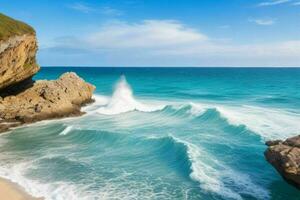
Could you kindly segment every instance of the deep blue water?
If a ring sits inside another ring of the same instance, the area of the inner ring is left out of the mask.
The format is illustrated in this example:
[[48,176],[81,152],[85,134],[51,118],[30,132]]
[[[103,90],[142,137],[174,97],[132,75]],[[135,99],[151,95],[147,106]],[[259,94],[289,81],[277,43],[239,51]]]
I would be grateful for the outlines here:
[[300,192],[282,180],[278,174],[264,159],[263,153],[266,148],[264,141],[271,139],[283,139],[300,133],[300,68],[83,68],[49,67],[42,69],[35,79],[56,79],[64,72],[73,71],[97,87],[95,95],[96,102],[82,109],[88,113],[81,117],[40,122],[32,125],[16,129],[0,137],[0,175],[19,183],[29,192],[36,196],[43,196],[47,199],[199,199],[207,200],[214,199],[274,199],[279,200],[292,199],[300,199]]

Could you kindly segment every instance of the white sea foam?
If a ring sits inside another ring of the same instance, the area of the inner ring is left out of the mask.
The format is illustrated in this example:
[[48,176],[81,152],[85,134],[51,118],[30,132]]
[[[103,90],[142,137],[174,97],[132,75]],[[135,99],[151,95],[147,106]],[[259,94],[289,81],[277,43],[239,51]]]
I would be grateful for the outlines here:
[[73,126],[68,126],[58,135],[66,135],[71,131],[73,130]]
[[[249,177],[245,175],[235,171],[222,164],[216,160],[210,155],[193,144],[181,140],[177,138],[172,137],[177,141],[186,145],[188,153],[189,158],[192,164],[190,177],[194,180],[200,183],[200,187],[204,190],[215,193],[226,198],[241,200],[242,198],[241,194],[245,194],[250,195],[258,199],[269,199],[269,193],[263,188],[253,183]],[[234,190],[225,185],[227,180],[232,187],[232,182],[234,183],[234,187],[238,188],[238,190]]]
[[195,116],[199,116],[209,109],[216,109],[230,124],[235,125],[244,125],[250,130],[259,135],[265,140],[280,139],[288,137],[294,136],[300,133],[300,114],[276,108],[270,108],[248,105],[226,105],[207,103],[198,103],[189,102],[188,104],[192,106],[190,113]]
[[228,198],[240,200],[242,199],[241,197],[238,193],[233,191],[229,188],[225,187],[223,183],[220,179],[221,178],[221,173],[216,169],[208,163],[204,162],[203,161],[204,158],[208,158],[210,160],[212,160],[205,155],[205,152],[203,152],[198,148],[192,144],[185,141],[183,141],[177,138],[175,138],[175,140],[186,145],[187,146],[188,156],[192,164],[191,165],[191,171],[192,171],[190,175],[191,179],[200,183],[200,187],[204,190],[205,190],[209,192],[213,192],[224,197],[228,197]]
[[[198,116],[203,114],[207,109],[214,108],[231,124],[236,125],[244,125],[251,130],[265,139],[276,139],[296,135],[300,130],[300,115],[279,109],[266,108],[255,106],[234,106],[215,104],[207,104],[188,102],[173,102],[171,106],[176,109],[180,109],[188,104],[192,107],[189,111],[192,116]],[[200,183],[200,187],[204,190],[218,194],[226,198],[242,200],[242,194],[250,195],[258,199],[269,199],[269,193],[263,188],[253,183],[251,179],[246,175],[232,169],[220,163],[197,146],[182,140],[176,139],[187,146],[188,155],[191,162],[191,171],[190,178]],[[33,180],[27,179],[24,174],[26,174],[26,169],[33,166],[32,162],[18,164],[7,168],[0,167],[0,176],[7,178],[22,185],[31,194],[38,197],[43,195],[46,199],[79,199],[83,196],[87,199],[97,197],[92,194],[83,192],[84,186],[79,187],[83,190],[78,190],[79,186],[72,185],[65,182],[55,183],[43,183]],[[151,112],[163,109],[167,105],[160,102],[156,104],[143,103],[134,98],[132,90],[126,81],[125,77],[121,77],[111,98],[99,95],[95,95],[95,103],[85,107],[83,111],[94,112],[105,115],[114,115],[136,110],[144,112]],[[151,119],[152,123],[156,120],[160,125],[165,122],[169,124],[172,122],[177,123],[174,116],[162,118]],[[112,186],[107,185],[107,188],[101,188],[100,194],[107,198],[113,193]],[[67,135],[76,125],[68,125],[59,135]],[[131,124],[124,120],[124,124],[134,126],[145,123],[145,121],[131,120],[136,123]],[[5,143],[5,140],[0,140],[0,143]],[[130,195],[129,191],[125,194]],[[44,124],[49,122],[40,122]],[[121,125],[116,123],[114,125]]]
[[97,111],[98,113],[108,115],[113,115],[117,114],[124,113],[135,110],[145,112],[151,112],[159,110],[160,110],[165,106],[157,105],[147,105],[138,101],[134,98],[133,93],[131,88],[127,82],[125,76],[122,76],[116,85],[115,90],[111,98],[106,106],[100,107]]
[[191,107],[190,114],[192,114],[194,116],[198,116],[202,114],[207,110],[207,106],[201,105],[203,104],[198,104],[191,102],[189,102],[189,104]]
[[130,181],[126,176],[133,176],[125,171],[122,175],[115,178],[108,179],[101,187],[96,190],[91,190],[90,186],[93,187],[93,183],[89,184],[84,184],[74,183],[65,181],[52,181],[42,182],[34,179],[30,179],[26,177],[26,171],[34,166],[34,161],[28,161],[5,168],[0,166],[0,176],[18,184],[23,187],[27,193],[35,197],[42,197],[46,200],[84,200],[101,199],[105,200],[114,199],[125,199],[123,200],[142,199],[149,200],[157,198],[157,196],[168,199],[172,199],[172,195],[168,193],[167,189],[162,186],[162,190],[160,193],[154,192],[155,185],[150,184],[146,181],[144,182],[134,181]]
[[230,106],[217,106],[217,110],[227,119],[229,123],[236,125],[244,125],[251,130],[260,135],[263,139],[267,140],[274,139],[280,139],[296,135],[300,133],[300,115],[298,114],[278,109],[266,108],[255,106],[242,106],[236,107]]
[[96,100],[95,101],[94,105],[104,105],[108,104],[109,100],[109,97],[101,95],[95,95],[92,97]]
[[11,166],[7,165],[0,166],[0,177],[7,179],[22,186],[27,193],[35,197],[42,197],[46,200],[66,200],[64,199],[72,200],[76,200],[80,199],[85,200],[92,199],[89,193],[84,192],[84,191],[88,185],[78,185],[76,186],[70,183],[66,182],[40,182],[40,181],[27,178],[26,175],[27,171],[35,167],[35,159],[30,161],[25,161]]
[[97,94],[94,94],[92,98],[96,101],[82,108],[82,111],[86,112],[90,114],[94,113],[99,107],[104,106],[108,104],[110,98],[106,96]]
[[170,103],[171,102],[158,101],[154,103],[149,101],[147,104],[137,101],[134,97],[131,89],[123,76],[116,86],[115,91],[111,99],[101,96],[98,105],[108,103],[104,106],[98,108],[96,112],[107,115],[113,115],[136,110],[144,112],[149,112],[161,110],[167,105],[171,106],[175,109],[180,109],[187,105],[191,106],[189,113],[193,116],[199,116],[209,109],[216,109],[231,125],[245,125],[248,129],[261,136],[262,140],[280,139],[296,135],[300,133],[300,114],[295,113],[276,108],[269,108],[257,106],[245,105],[226,105],[210,103],[190,102],[179,101]]

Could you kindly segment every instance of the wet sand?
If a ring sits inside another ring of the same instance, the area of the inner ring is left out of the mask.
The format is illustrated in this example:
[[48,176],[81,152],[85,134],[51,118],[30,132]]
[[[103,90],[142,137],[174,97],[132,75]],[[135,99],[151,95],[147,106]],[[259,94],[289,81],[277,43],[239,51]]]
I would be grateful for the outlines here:
[[1,178],[0,179],[0,199],[3,200],[41,200],[44,198],[35,198],[29,195],[18,185],[8,180]]

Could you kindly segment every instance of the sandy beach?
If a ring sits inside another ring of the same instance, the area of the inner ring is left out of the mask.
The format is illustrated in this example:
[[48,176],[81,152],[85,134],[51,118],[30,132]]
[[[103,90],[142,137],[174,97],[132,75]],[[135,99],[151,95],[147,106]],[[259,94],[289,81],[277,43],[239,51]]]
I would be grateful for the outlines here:
[[3,200],[40,200],[43,198],[35,198],[29,195],[18,185],[7,180],[6,179],[0,178],[0,199]]

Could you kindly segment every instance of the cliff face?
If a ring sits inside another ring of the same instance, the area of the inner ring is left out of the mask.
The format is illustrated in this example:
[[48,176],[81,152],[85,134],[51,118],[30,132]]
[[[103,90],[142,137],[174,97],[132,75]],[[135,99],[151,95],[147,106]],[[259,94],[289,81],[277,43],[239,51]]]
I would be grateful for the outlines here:
[[24,35],[20,36],[14,36],[4,41],[0,41],[0,91],[6,87],[17,83],[21,81],[29,78],[39,71],[39,67],[36,63],[36,59],[35,57],[37,49],[37,44],[36,40],[35,35]]
[[68,116],[81,115],[80,107],[84,104],[92,101],[92,95],[95,87],[83,80],[74,73],[65,73],[57,80],[50,81],[42,80],[34,82],[31,77],[38,72],[39,68],[36,62],[37,42],[34,30],[30,26],[0,14],[0,132],[5,131],[12,127],[18,126],[25,123],[29,123],[41,120]]
[[265,153],[266,160],[276,169],[287,182],[293,185],[299,189],[300,189],[300,136],[295,136],[297,137],[288,138],[287,140],[283,141],[279,140],[275,141],[269,141],[265,144],[269,146]]
[[0,14],[0,90],[2,90],[6,87],[17,83],[21,81],[29,78],[39,71],[39,66],[37,65],[35,56],[37,51],[37,41],[35,35],[35,31],[31,27],[27,25],[22,22],[17,21],[4,15]]

